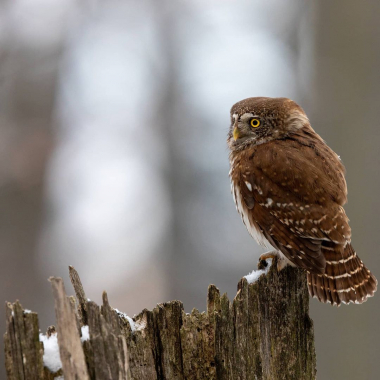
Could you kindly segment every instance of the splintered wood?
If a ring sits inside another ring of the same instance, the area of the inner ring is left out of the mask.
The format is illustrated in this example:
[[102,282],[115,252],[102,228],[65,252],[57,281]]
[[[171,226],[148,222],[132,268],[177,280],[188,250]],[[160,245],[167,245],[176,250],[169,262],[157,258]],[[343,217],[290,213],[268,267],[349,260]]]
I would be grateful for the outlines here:
[[[274,264],[267,275],[262,275],[256,283],[248,284],[246,279],[240,280],[236,297],[231,303],[225,293],[222,297],[214,285],[209,285],[206,312],[201,313],[195,309],[189,315],[184,312],[183,304],[178,301],[159,304],[151,311],[145,309],[132,319],[111,307],[106,292],[103,293],[103,303],[101,307],[87,299],[78,274],[74,268],[70,266],[70,276],[77,298],[76,303],[72,297],[67,297],[62,279],[51,278],[55,303],[58,343],[62,368],[53,373],[47,368],[43,358],[44,348],[39,336],[38,317],[36,313],[24,311],[19,303],[6,303],[6,332],[4,336],[7,377],[12,380],[57,379],[63,375],[65,380],[78,379],[134,379],[138,380],[163,379],[215,379],[219,380],[282,379],[316,379],[316,359],[314,345],[313,323],[309,317],[309,299],[305,276],[301,270],[289,267],[278,273]],[[89,337],[81,336],[86,326],[89,330]],[[55,333],[54,327],[50,327],[47,334]]]

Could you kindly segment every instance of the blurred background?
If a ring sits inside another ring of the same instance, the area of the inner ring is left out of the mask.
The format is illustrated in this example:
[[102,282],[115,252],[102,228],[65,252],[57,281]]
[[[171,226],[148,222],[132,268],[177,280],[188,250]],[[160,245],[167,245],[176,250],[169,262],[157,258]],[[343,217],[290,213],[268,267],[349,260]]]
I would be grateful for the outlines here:
[[[379,195],[380,191],[380,110],[380,1],[306,2],[301,0],[237,1],[191,1],[147,0],[99,1],[0,0],[0,302],[20,300],[23,306],[39,313],[41,330],[55,323],[54,306],[48,276],[63,276],[69,293],[73,293],[68,277],[68,264],[74,265],[80,274],[88,297],[100,303],[102,290],[107,289],[112,305],[132,316],[163,301],[181,299],[187,312],[194,307],[205,311],[207,287],[211,282],[233,299],[240,278],[255,268],[259,255],[264,252],[249,236],[237,213],[230,193],[228,154],[226,143],[230,108],[236,101],[253,96],[290,97],[306,110],[314,128],[341,157],[347,168],[349,200],[346,210],[351,220],[354,248],[373,273],[380,277]],[[315,324],[319,379],[376,379],[380,373],[380,308],[379,295],[362,305],[333,308],[311,299],[311,315]],[[5,378],[2,349],[0,379]],[[5,331],[4,311],[1,307],[0,320]]]

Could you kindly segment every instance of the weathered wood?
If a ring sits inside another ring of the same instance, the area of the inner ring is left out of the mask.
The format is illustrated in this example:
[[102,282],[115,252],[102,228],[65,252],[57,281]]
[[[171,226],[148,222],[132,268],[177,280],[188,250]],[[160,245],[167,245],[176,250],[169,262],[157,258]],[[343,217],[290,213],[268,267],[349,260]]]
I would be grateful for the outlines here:
[[89,348],[89,358],[88,362],[91,378],[102,379],[129,379],[130,377],[128,366],[129,366],[128,351],[125,337],[121,332],[120,323],[119,318],[115,310],[111,308],[108,302],[107,294],[103,292],[103,306],[100,308],[95,302],[89,301],[87,306],[90,337]]
[[85,380],[89,379],[83,350],[78,332],[76,317],[72,306],[65,292],[63,281],[61,278],[50,277],[50,281],[52,285],[55,302],[55,306],[58,336],[59,348],[65,380]]
[[[239,282],[237,294],[232,302],[213,285],[208,286],[207,311],[202,313],[195,309],[189,314],[185,314],[182,302],[174,301],[157,305],[152,311],[144,310],[132,319],[111,307],[106,292],[103,293],[103,303],[101,307],[86,298],[80,279],[74,268],[70,268],[70,274],[78,299],[78,308],[67,297],[61,279],[51,278],[56,305],[58,340],[65,379],[133,379],[137,380],[164,379],[213,379],[217,380],[254,379],[316,379],[316,359],[314,347],[313,324],[308,315],[309,299],[304,271],[289,267],[278,273],[274,264],[267,275],[262,275],[256,283],[250,285],[245,278]],[[34,379],[35,374],[46,380],[51,378],[42,364],[42,348],[38,338],[38,322],[36,313],[25,314],[17,302],[13,305],[7,304],[7,330],[5,336],[6,365],[9,379]],[[89,339],[81,338],[77,323],[84,327],[83,321],[88,321]],[[26,336],[25,323],[34,325],[34,332]],[[24,357],[28,357],[26,365],[23,361]],[[74,315],[77,308],[79,319]]]
[[6,332],[4,337],[5,343],[6,369],[8,379],[17,380],[22,379],[29,380],[39,380],[44,378],[44,370],[42,358],[43,354],[43,349],[42,344],[39,340],[39,327],[37,314],[23,309],[17,300],[15,304],[6,303]]
[[87,298],[84,291],[79,275],[75,268],[73,266],[69,266],[69,274],[71,282],[74,288],[75,293],[78,301],[78,313],[80,321],[82,325],[86,325],[88,324],[87,317]]

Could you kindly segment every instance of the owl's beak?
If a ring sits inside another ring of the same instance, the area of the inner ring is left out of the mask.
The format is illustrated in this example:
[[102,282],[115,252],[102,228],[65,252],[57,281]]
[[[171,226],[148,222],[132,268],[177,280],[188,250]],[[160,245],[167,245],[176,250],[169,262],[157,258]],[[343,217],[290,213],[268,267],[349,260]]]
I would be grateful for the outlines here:
[[240,137],[240,132],[238,128],[236,126],[233,131],[233,137],[235,141]]

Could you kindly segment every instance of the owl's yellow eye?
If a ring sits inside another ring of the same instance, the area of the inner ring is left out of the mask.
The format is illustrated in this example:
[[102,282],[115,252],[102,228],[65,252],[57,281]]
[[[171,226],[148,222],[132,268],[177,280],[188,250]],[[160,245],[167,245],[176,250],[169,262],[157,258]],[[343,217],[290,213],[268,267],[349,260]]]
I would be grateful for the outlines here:
[[256,128],[260,126],[260,124],[261,124],[259,119],[255,118],[254,118],[250,121],[250,125],[254,128]]

